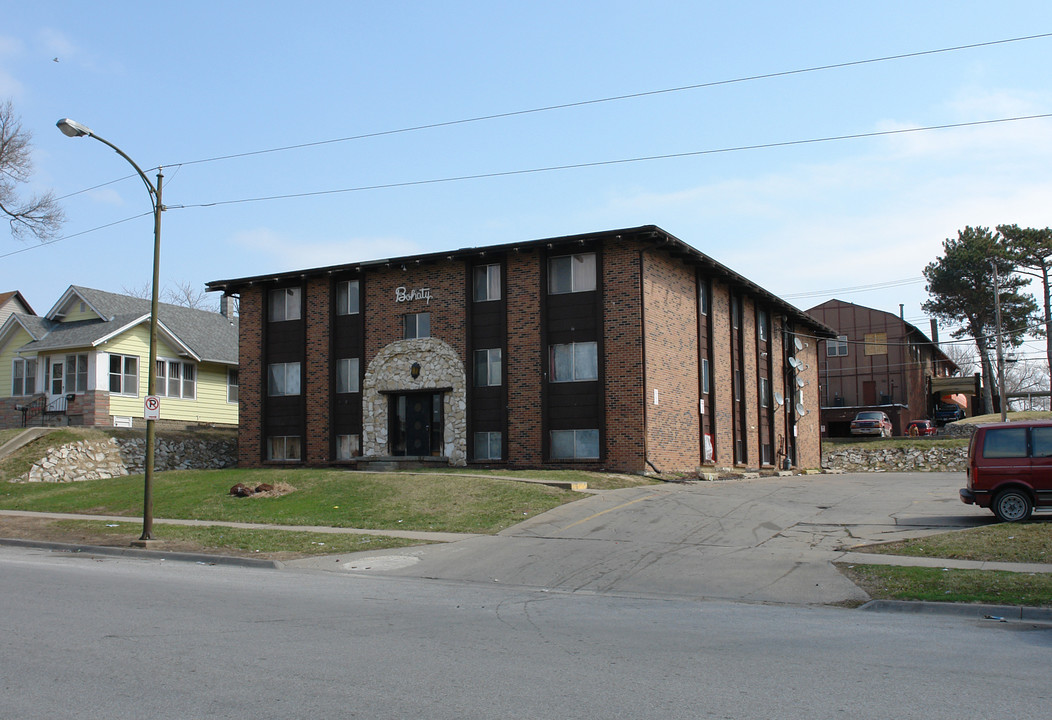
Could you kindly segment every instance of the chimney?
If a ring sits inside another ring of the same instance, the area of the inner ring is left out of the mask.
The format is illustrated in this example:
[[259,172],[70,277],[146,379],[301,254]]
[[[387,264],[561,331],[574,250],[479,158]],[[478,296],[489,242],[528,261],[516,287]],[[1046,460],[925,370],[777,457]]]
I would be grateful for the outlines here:
[[904,321],[904,304],[900,303],[899,305],[900,309],[900,320]]
[[230,301],[229,296],[224,293],[220,298],[219,311],[221,315],[229,319],[230,315],[229,313],[230,309],[229,307]]
[[938,345],[939,341],[937,320],[934,318],[930,318],[931,334],[931,339],[934,344]]

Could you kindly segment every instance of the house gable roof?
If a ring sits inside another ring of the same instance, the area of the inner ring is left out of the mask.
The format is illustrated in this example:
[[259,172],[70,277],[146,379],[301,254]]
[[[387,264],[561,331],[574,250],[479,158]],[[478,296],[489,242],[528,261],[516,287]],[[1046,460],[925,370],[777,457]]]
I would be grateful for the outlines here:
[[[22,312],[35,316],[35,312],[19,291],[9,291],[7,292],[0,293],[0,308],[1,308],[10,302],[16,302],[23,307]],[[15,312],[19,312],[17,309]]]
[[[24,350],[40,352],[79,348],[95,347],[139,325],[149,322],[151,305],[149,300],[97,290],[80,286],[70,286],[42,321],[48,324],[42,337],[30,331],[35,341],[26,345]],[[195,360],[236,365],[238,358],[238,326],[236,318],[228,318],[218,313],[161,303],[158,306],[158,329],[170,343]],[[97,318],[67,322],[60,321],[68,313],[73,303],[83,302]]]

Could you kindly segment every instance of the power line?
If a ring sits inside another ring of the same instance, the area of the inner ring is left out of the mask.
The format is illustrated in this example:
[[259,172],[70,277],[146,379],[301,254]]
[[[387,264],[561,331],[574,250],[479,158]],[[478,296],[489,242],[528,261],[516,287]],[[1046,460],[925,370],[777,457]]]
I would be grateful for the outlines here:
[[1052,37],[1052,33],[1039,34],[956,46],[810,67],[694,84],[676,87],[545,106],[536,108],[496,113],[449,121],[438,122],[319,141],[302,143],[267,149],[218,156],[179,163],[171,163],[166,166],[199,164],[307,148],[352,141],[454,126],[600,104],[681,92],[824,71],[939,54]]
[[293,193],[173,206],[167,207],[184,209],[312,197],[375,190],[389,189],[486,179],[627,164],[755,150],[779,148],[848,140],[862,139],[947,129],[956,129],[1019,121],[1051,118],[1052,113],[1041,114],[901,129],[831,136],[800,140],[776,142],[685,152],[523,169],[381,184],[327,190]]
[[921,277],[889,281],[867,285],[848,287],[828,290],[812,291],[782,295],[782,299],[797,299],[813,297],[838,293],[850,293],[861,292],[884,289],[918,283],[925,280]]

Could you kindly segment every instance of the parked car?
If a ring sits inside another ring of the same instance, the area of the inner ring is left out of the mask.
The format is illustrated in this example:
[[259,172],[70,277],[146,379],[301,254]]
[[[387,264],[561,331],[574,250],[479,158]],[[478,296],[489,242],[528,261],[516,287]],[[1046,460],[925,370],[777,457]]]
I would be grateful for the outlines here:
[[862,411],[856,414],[855,419],[851,421],[850,428],[851,435],[876,435],[880,437],[891,437],[892,433],[892,424],[887,414],[881,411]]
[[943,424],[964,419],[965,413],[963,409],[958,405],[954,403],[941,403],[936,406],[935,415],[935,419],[938,424]]
[[1052,421],[1030,421],[980,425],[972,436],[968,454],[967,486],[959,491],[961,502],[990,509],[1002,522],[1022,521],[1029,518],[1034,508],[1052,506]]
[[913,420],[908,423],[906,430],[904,434],[908,436],[933,436],[937,434],[937,426],[930,420],[924,418],[919,420]]

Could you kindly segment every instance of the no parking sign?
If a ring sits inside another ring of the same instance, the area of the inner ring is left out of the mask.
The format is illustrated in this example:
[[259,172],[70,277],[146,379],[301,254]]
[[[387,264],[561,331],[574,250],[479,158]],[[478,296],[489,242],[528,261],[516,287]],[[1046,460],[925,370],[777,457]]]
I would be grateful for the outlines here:
[[160,420],[160,398],[152,395],[145,398],[144,407],[144,420]]

